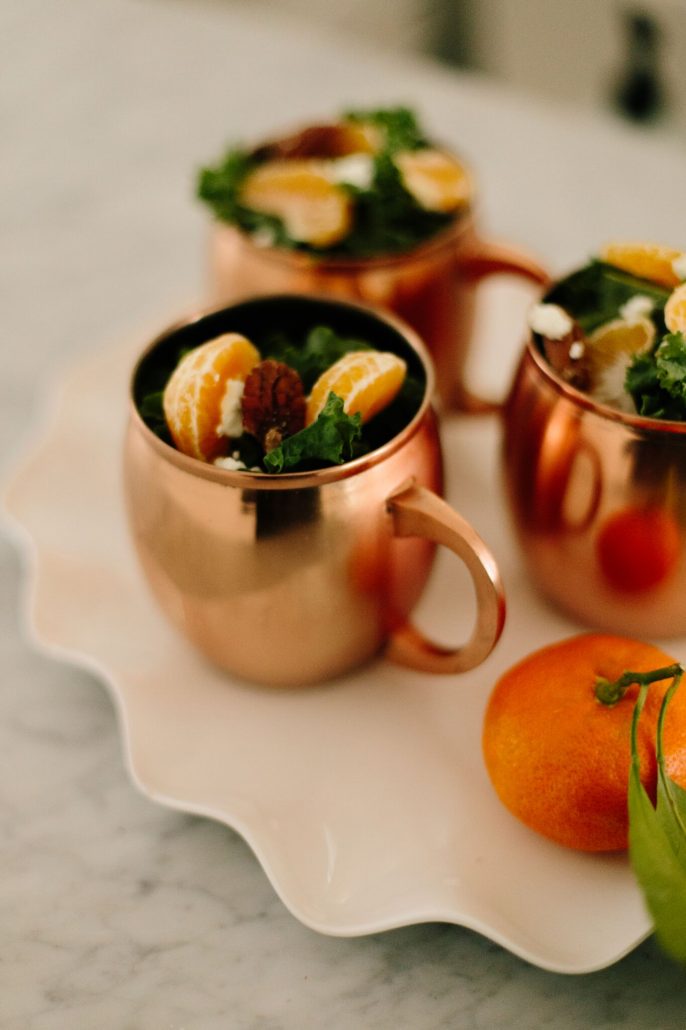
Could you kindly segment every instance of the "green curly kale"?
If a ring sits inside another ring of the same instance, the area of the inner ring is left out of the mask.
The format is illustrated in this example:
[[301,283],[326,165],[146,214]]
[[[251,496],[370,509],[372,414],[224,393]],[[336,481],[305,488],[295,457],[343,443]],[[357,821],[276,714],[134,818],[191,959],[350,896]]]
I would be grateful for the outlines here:
[[359,339],[342,337],[326,326],[318,326],[310,330],[302,346],[296,346],[288,335],[284,334],[274,336],[263,345],[263,350],[266,356],[282,362],[297,371],[303,383],[305,389],[308,393],[320,375],[348,352],[373,349],[369,344]]
[[637,410],[640,414],[655,418],[682,421],[686,420],[686,339],[682,332],[666,334],[653,353],[638,355],[627,370],[626,387],[633,398]]
[[367,189],[341,183],[341,188],[347,191],[353,202],[353,223],[351,231],[344,239],[328,248],[319,248],[290,237],[281,219],[246,207],[240,200],[241,187],[248,174],[261,162],[243,147],[230,148],[217,165],[201,168],[197,176],[196,191],[198,198],[209,206],[218,220],[235,225],[248,234],[264,233],[266,239],[276,247],[306,251],[324,257],[362,258],[409,251],[450,224],[454,214],[425,210],[406,189],[392,157],[399,151],[418,149],[429,145],[414,113],[405,106],[387,109],[357,110],[345,113],[343,119],[370,123],[381,129],[382,146],[374,156],[372,181]]
[[280,446],[265,455],[262,463],[268,473],[278,473],[295,470],[305,464],[341,464],[353,457],[356,442],[360,440],[362,431],[361,415],[357,414],[350,416],[345,413],[343,400],[334,393],[330,393],[326,403],[315,422],[293,435],[284,439]]

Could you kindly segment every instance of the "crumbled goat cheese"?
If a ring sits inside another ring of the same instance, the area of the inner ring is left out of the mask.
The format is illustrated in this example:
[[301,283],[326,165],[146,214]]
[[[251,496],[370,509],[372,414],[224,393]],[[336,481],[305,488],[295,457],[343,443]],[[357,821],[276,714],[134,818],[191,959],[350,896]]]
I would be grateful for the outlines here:
[[234,451],[231,456],[218,457],[214,461],[215,466],[231,471],[239,471],[262,472],[262,469],[258,467],[249,467],[240,459],[240,455],[238,451]]
[[580,359],[584,355],[585,349],[585,344],[581,341],[576,341],[569,347],[569,358],[574,361]]
[[348,184],[364,190],[371,187],[374,176],[374,161],[370,154],[358,153],[330,161],[327,166],[328,177],[334,182]]
[[672,261],[672,268],[676,276],[681,280],[686,280],[686,254],[682,254]]
[[233,456],[217,457],[214,461],[215,466],[231,471],[247,471],[247,466],[240,460]]
[[626,321],[632,323],[650,315],[654,307],[654,302],[648,295],[636,294],[623,304],[619,309],[619,315]]
[[573,330],[573,320],[559,305],[542,303],[534,305],[530,310],[528,317],[528,324],[533,331],[551,340],[561,340]]
[[244,382],[234,379],[229,379],[226,384],[224,395],[222,399],[220,413],[220,420],[216,430],[218,436],[233,438],[240,437],[243,431],[242,420],[241,401],[244,389]]

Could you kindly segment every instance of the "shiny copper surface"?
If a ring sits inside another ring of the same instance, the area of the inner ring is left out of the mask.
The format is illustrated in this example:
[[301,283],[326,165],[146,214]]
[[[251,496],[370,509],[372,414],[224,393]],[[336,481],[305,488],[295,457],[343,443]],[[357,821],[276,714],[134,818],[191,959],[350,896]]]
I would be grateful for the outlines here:
[[[530,340],[524,351],[504,413],[503,468],[511,512],[525,562],[532,577],[544,595],[586,626],[645,637],[667,637],[686,633],[686,425],[626,415],[603,406],[558,379]],[[606,557],[610,549],[614,555],[614,572]]]
[[[294,313],[312,310],[312,324],[321,324],[324,306],[327,324],[341,328],[341,318],[354,310],[363,323],[364,337],[374,343],[382,326],[421,362],[427,380],[423,402],[412,422],[384,446],[347,464],[318,471],[273,476],[223,470],[185,456],[155,436],[141,420],[133,400],[139,364],[132,377],[132,405],[125,447],[124,480],[130,527],[143,570],[162,609],[195,646],[218,665],[242,677],[273,685],[302,684],[325,680],[363,663],[387,644],[389,656],[407,665],[435,672],[460,672],[483,661],[498,639],[504,622],[504,594],[493,556],[471,527],[441,499],[442,461],[435,417],[429,402],[434,377],[424,347],[409,327],[352,305],[293,296],[254,300],[190,322],[197,338],[231,328],[237,309],[245,318],[270,306],[288,326]],[[409,626],[408,618],[426,582],[437,542],[451,548],[466,562],[476,590],[477,614],[473,637],[463,646],[452,650],[438,647]],[[164,345],[179,329],[178,325],[162,334],[148,350]]]
[[443,407],[475,412],[493,409],[494,403],[476,397],[465,383],[465,369],[473,326],[476,282],[496,273],[516,274],[536,283],[547,284],[548,274],[531,257],[513,248],[482,240],[475,231],[473,214],[465,214],[444,232],[409,253],[369,259],[318,259],[304,253],[256,246],[250,237],[230,225],[216,224],[211,238],[211,281],[214,300],[229,303],[251,296],[288,292],[328,295],[377,306],[402,318],[417,331],[429,348],[435,366],[438,397]]

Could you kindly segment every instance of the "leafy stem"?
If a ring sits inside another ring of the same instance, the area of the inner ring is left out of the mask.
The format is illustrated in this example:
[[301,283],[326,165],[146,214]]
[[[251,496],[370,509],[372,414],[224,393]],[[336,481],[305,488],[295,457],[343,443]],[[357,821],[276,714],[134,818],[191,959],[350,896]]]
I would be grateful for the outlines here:
[[629,831],[629,856],[648,910],[653,920],[657,939],[665,952],[679,962],[686,964],[686,937],[683,930],[686,925],[686,791],[667,775],[662,739],[665,714],[671,699],[682,678],[682,669],[678,665],[673,682],[664,694],[656,730],[656,754],[658,761],[658,779],[655,807],[642,782],[638,749],[638,724],[648,691],[648,683],[642,683],[634,709],[631,730],[631,761],[628,791]]
[[668,666],[646,672],[640,672],[626,671],[614,681],[610,681],[603,677],[596,677],[595,694],[598,701],[609,706],[616,704],[624,695],[630,686],[634,684],[638,685],[642,689],[636,704],[642,708],[645,700],[645,696],[641,699],[650,684],[659,681],[671,678],[675,678],[675,683],[669,689],[673,691],[683,675],[683,667],[678,662]]

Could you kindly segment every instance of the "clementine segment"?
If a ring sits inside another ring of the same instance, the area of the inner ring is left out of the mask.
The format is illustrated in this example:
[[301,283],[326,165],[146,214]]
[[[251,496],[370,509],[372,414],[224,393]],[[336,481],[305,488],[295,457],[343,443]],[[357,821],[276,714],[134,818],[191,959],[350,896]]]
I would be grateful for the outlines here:
[[634,412],[635,408],[625,389],[625,379],[628,366],[635,355],[649,351],[655,339],[656,333],[655,326],[650,319],[644,317],[631,321],[616,319],[602,325],[588,338],[585,354],[586,365],[589,373],[591,390],[595,400],[622,408],[627,400],[630,406],[629,410]]
[[640,243],[609,243],[601,250],[601,258],[608,263],[633,275],[659,284],[666,287],[675,287],[681,282],[674,263],[683,261],[685,256],[682,251],[656,244]]
[[322,373],[313,386],[307,405],[306,425],[312,424],[323,409],[330,393],[334,393],[344,401],[344,412],[349,415],[360,414],[363,422],[367,422],[392,401],[400,389],[405,378],[407,367],[405,361],[393,353],[370,350],[349,352]]
[[686,333],[686,283],[683,283],[672,292],[665,305],[664,312],[665,323],[667,328],[670,332],[679,332]]
[[[614,681],[625,671],[644,672],[669,666],[674,660],[656,647],[638,641],[602,634],[584,634],[538,650],[505,673],[495,686],[486,709],[483,731],[483,753],[490,780],[504,805],[527,826],[559,844],[586,851],[624,850],[628,843],[627,789],[630,764],[630,736],[632,713],[639,687],[631,686],[623,698],[611,707],[598,701],[594,691],[597,676]],[[656,787],[655,731],[661,700],[672,680],[651,684],[639,727],[638,747],[642,782],[654,798]],[[668,775],[686,789],[686,689],[677,690],[665,720],[664,747]]]
[[183,357],[170,377],[163,395],[163,406],[166,420],[174,443],[179,450],[190,456],[209,462],[226,449],[226,438],[220,431],[224,399],[234,383],[236,396],[240,397],[241,387],[250,371],[260,360],[260,354],[253,344],[240,334],[227,333],[192,350]]
[[331,246],[345,237],[352,227],[352,203],[346,191],[330,179],[322,162],[315,159],[270,160],[249,173],[241,189],[240,200],[248,208],[280,218],[292,239],[321,247]]
[[427,210],[448,213],[469,202],[472,195],[472,184],[466,169],[452,156],[433,149],[421,149],[400,152],[395,155],[394,160],[406,188],[420,205]]

